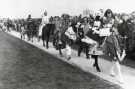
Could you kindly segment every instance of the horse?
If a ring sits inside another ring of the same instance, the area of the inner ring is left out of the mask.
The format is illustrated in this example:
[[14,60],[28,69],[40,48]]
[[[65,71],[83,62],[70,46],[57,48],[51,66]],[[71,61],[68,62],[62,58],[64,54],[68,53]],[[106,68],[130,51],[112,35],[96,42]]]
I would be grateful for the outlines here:
[[34,37],[37,37],[38,33],[38,31],[36,21],[35,22],[33,18],[32,20],[27,23],[26,32],[28,39],[29,42],[31,40],[33,43]]
[[45,46],[45,40],[46,42],[46,47],[48,50],[49,46],[49,42],[50,38],[53,33],[55,29],[55,24],[49,23],[45,25],[42,29],[42,40],[44,48]]
[[[68,26],[68,24],[66,24],[70,22],[64,22],[62,23],[60,20],[59,23],[55,24],[59,26],[55,26],[57,27],[57,30],[54,35],[54,39],[53,44],[57,51],[58,50],[59,50],[59,54],[62,56],[63,55],[62,50],[62,49],[66,49],[67,51],[67,55],[69,56],[68,59],[70,59],[71,50],[70,46],[74,43],[72,42],[76,40],[76,35],[73,29],[73,26]],[[64,24],[62,25],[58,25],[60,24]]]

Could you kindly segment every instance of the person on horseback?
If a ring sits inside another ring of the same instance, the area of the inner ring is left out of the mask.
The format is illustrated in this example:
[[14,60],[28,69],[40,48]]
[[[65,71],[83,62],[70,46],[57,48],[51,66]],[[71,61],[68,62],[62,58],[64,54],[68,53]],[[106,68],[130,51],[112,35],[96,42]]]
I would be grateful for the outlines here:
[[[88,18],[87,17],[84,17],[84,22],[81,24],[80,28],[78,30],[81,30],[82,29],[82,31],[80,31],[82,33],[83,30],[83,33],[81,38],[82,38],[79,44],[79,49],[78,49],[78,56],[80,56],[81,52],[82,52],[83,48],[85,48],[86,56],[87,59],[89,59],[89,44],[87,44],[87,39],[88,37],[87,36],[88,31],[90,30],[90,28],[91,27],[90,24],[88,23]],[[83,37],[83,38],[82,38]],[[85,46],[85,47],[84,47]]]
[[[113,24],[111,23],[110,35],[106,37],[105,42],[105,51],[104,51],[106,55],[110,57],[111,59],[112,57],[112,65],[110,71],[111,76],[115,76],[119,79],[117,80],[121,83],[123,83],[123,78],[121,72],[120,64],[119,62],[123,60],[126,55],[125,50],[122,48],[121,47],[119,41],[117,27],[118,26],[117,23],[114,23],[116,19],[112,17],[113,14],[111,10],[110,9],[106,11],[105,15],[106,15],[108,19],[106,19],[107,21],[105,25],[106,27],[109,23],[110,25],[110,22],[114,21]],[[117,73],[113,72],[115,71],[113,70],[117,70]],[[112,13],[110,16],[110,12]],[[115,75],[117,74],[117,76]]]
[[56,49],[58,48],[57,45],[58,47],[57,43],[60,43],[60,39],[59,42],[55,42],[59,40],[56,39],[59,39],[61,37],[60,34],[61,26],[61,22],[60,17],[56,16],[55,19],[55,23],[54,21],[55,27],[53,41],[53,46],[57,48]]
[[45,25],[49,23],[49,17],[47,15],[47,11],[45,10],[44,14],[43,14],[41,23],[39,29],[39,34],[38,34],[40,38],[42,35],[42,30]]
[[68,28],[65,33],[65,34],[67,38],[66,43],[66,48],[67,60],[70,60],[71,59],[71,55],[72,51],[71,46],[73,43],[74,42],[76,41],[76,34],[73,29],[71,20],[70,19]]
[[89,33],[90,34],[88,34],[90,38],[97,42],[96,44],[90,47],[90,49],[89,53],[91,56],[91,57],[95,59],[95,61],[93,65],[93,67],[95,67],[98,72],[101,72],[101,70],[98,63],[98,59],[99,55],[102,55],[101,49],[100,51],[99,48],[101,43],[101,39],[102,39],[99,35],[99,31],[101,28],[101,19],[100,15],[96,14],[98,15],[96,16],[94,21],[93,24],[92,28]]
[[50,20],[48,16],[47,15],[47,11],[45,11],[43,16],[42,19],[41,26],[39,32],[39,37],[42,37],[43,46],[45,47],[45,41],[46,43],[46,47],[48,50],[49,46],[49,40],[51,33],[51,29],[52,31],[51,27]]
[[29,14],[27,20],[27,30],[28,42],[30,40],[32,33],[32,21],[31,14]]

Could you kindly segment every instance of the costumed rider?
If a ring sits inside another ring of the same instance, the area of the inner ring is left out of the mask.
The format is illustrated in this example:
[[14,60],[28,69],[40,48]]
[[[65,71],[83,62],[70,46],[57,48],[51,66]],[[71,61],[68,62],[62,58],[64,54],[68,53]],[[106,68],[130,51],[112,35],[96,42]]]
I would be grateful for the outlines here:
[[103,37],[110,36],[111,32],[110,32],[113,26],[114,22],[114,17],[112,11],[110,9],[106,9],[108,10],[106,11],[102,20],[102,24],[103,28],[101,29],[100,30],[100,36]]
[[96,44],[98,43],[87,36],[89,31],[90,31],[91,27],[91,26],[88,22],[88,18],[86,17],[84,17],[84,22],[81,26],[82,29],[83,27],[84,37],[84,38],[80,41],[85,42],[89,44]]
[[72,51],[71,46],[72,45],[75,40],[76,42],[76,34],[73,29],[72,25],[71,20],[70,20],[68,28],[65,33],[66,37],[67,36],[66,49],[67,60],[70,60],[71,58]]
[[120,62],[125,58],[126,54],[125,49],[121,47],[120,42],[118,36],[119,35],[118,30],[118,23],[115,22],[116,18],[114,18],[112,11],[109,9],[105,12],[106,20],[105,19],[106,23],[104,26],[110,27],[109,25],[111,25],[110,33],[110,35],[106,37],[105,42],[104,49],[105,47],[104,52],[104,53],[112,59],[112,64],[110,70],[110,75],[117,78],[118,82],[120,83],[124,83],[123,78],[121,71]]
[[[78,56],[80,56],[81,52],[82,52],[83,48],[85,48],[86,56],[87,59],[89,59],[89,49],[90,45],[94,45],[97,44],[96,41],[93,40],[87,36],[89,31],[90,31],[91,27],[91,26],[88,21],[88,18],[86,17],[83,18],[84,22],[81,24],[80,28],[82,28],[83,32],[83,38],[82,38],[80,43],[79,46],[78,52]],[[85,46],[86,47],[84,47],[84,46]]]
[[[60,17],[58,16],[55,17],[54,25],[55,24],[54,37],[53,37],[53,45],[55,47],[55,46],[58,46],[58,44],[62,44],[61,40],[58,40],[58,42],[56,42],[56,39],[61,39],[61,30],[63,30],[61,29],[61,24],[62,24]],[[56,50],[58,47],[56,47]],[[59,43],[57,44],[57,43]]]
[[28,32],[27,30],[28,42],[30,40],[30,36],[32,31],[32,23],[33,25],[31,15],[29,13],[27,20],[27,28]]
[[39,34],[37,35],[41,36],[42,34],[42,30],[44,26],[47,26],[45,25],[49,23],[49,17],[47,15],[47,11],[45,11],[42,17],[42,19],[41,23],[39,27]]
[[101,18],[99,14],[97,14],[95,18],[95,21],[94,21],[91,34],[89,34],[91,39],[92,39],[98,43],[90,47],[90,49],[89,53],[91,56],[91,57],[95,59],[95,61],[93,65],[93,67],[95,67],[98,72],[101,72],[98,62],[98,58],[100,54],[101,56],[103,53],[100,49],[99,51],[99,46],[101,43],[101,37],[99,35],[99,31],[101,27]]

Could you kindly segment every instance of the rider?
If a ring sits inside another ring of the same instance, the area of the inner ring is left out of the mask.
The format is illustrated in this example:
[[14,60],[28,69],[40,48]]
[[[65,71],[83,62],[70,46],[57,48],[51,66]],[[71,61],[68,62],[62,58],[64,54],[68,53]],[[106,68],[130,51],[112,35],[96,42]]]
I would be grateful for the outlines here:
[[[113,14],[111,10],[109,8],[105,13],[105,18],[106,18],[104,22],[104,24],[105,22],[104,27],[106,27],[110,28],[110,36],[106,37],[106,42],[105,40],[106,44],[105,47],[106,47],[105,51],[106,55],[107,55],[112,58],[112,65],[110,70],[111,76],[117,76],[115,77],[119,79],[117,80],[121,83],[123,83],[123,78],[121,72],[120,64],[119,62],[123,60],[126,55],[125,50],[121,50],[121,49],[117,36],[118,34],[116,30],[117,30],[117,25],[118,24],[114,23],[116,19],[113,17]],[[115,73],[115,69],[117,72],[118,73]]]
[[[88,18],[86,17],[84,17],[83,21],[84,19],[84,23],[81,24],[80,28],[84,29],[83,30],[83,38],[87,38],[87,36],[86,36],[90,28],[90,24],[88,22]],[[88,46],[86,42],[85,46],[86,56],[87,59],[89,59],[89,44]],[[79,57],[84,47],[82,44],[85,42],[81,42],[79,46],[78,53],[78,55]]]
[[101,37],[99,37],[98,33],[101,27],[101,21],[100,17],[101,19],[100,15],[97,15],[95,18],[95,20],[93,24],[92,31],[90,35],[91,35],[90,38],[91,38],[96,41],[97,41],[97,45],[93,46],[90,48],[90,52],[89,52],[91,55],[95,60],[94,65],[93,63],[93,67],[95,67],[98,72],[101,72],[100,68],[98,64],[98,58],[100,54],[101,56],[101,53],[99,53],[98,48],[99,45],[101,40]]
[[114,22],[114,17],[113,12],[109,9],[107,9],[102,20],[102,23],[103,29],[100,30],[100,36],[105,37],[105,36],[109,36],[110,34],[110,32],[113,26]]
[[45,11],[42,17],[41,25],[39,31],[39,36],[43,35],[42,34],[42,30],[45,25],[49,23],[49,17],[47,15],[47,11]]
[[30,40],[30,36],[32,31],[31,32],[32,28],[32,21],[31,14],[29,14],[27,20],[27,25],[28,33],[27,31],[28,35],[27,33],[28,37],[28,40]]
[[66,30],[65,34],[67,37],[66,48],[67,60],[70,60],[71,58],[71,50],[72,52],[71,46],[74,40],[75,42],[76,38],[76,34],[73,29],[71,20],[70,20],[68,25],[68,29]]
[[[60,17],[56,16],[55,19],[54,24],[55,24],[54,37],[53,41],[54,39],[53,44],[55,46],[56,46],[56,42],[55,42],[57,38],[58,37],[62,37],[60,36],[61,34],[60,35],[61,31],[60,33],[61,29],[61,21]],[[60,39],[61,38],[59,38],[59,39]],[[59,42],[60,44],[60,41]]]

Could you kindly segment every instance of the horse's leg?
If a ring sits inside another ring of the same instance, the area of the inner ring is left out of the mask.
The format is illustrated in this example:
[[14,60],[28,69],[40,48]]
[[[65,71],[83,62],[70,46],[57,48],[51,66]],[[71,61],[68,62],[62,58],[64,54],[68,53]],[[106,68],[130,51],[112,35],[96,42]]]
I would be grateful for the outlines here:
[[25,41],[25,37],[26,33],[23,34],[23,38]]
[[86,58],[89,59],[90,58],[89,55],[89,45],[87,43],[85,48],[86,54]]
[[79,44],[78,53],[79,58],[81,54],[81,53],[83,49],[83,48],[82,44]]
[[22,33],[20,33],[21,37],[21,41],[23,38]]
[[60,56],[63,56],[62,51],[59,47],[59,52]]
[[46,40],[42,39],[43,45],[44,48],[45,46],[45,41]]
[[23,39],[21,34],[21,41]]
[[49,35],[47,35],[46,40],[46,47],[48,50],[49,46]]
[[98,64],[98,55],[92,55],[95,60],[95,64],[94,62],[93,67],[96,67],[96,70],[99,72],[101,72],[100,68]]
[[40,42],[40,36],[38,36],[37,39],[38,42]]
[[31,33],[31,38],[33,43],[34,36],[33,33]]
[[30,32],[28,30],[27,37],[28,37],[27,40],[30,41]]
[[53,42],[52,43],[55,48],[56,44],[55,46],[56,43],[56,40],[57,39],[53,38]]
[[71,47],[68,45],[66,45],[66,48],[67,60],[70,60],[71,58]]
[[53,37],[53,46],[55,47],[57,43],[58,38],[56,32]]

